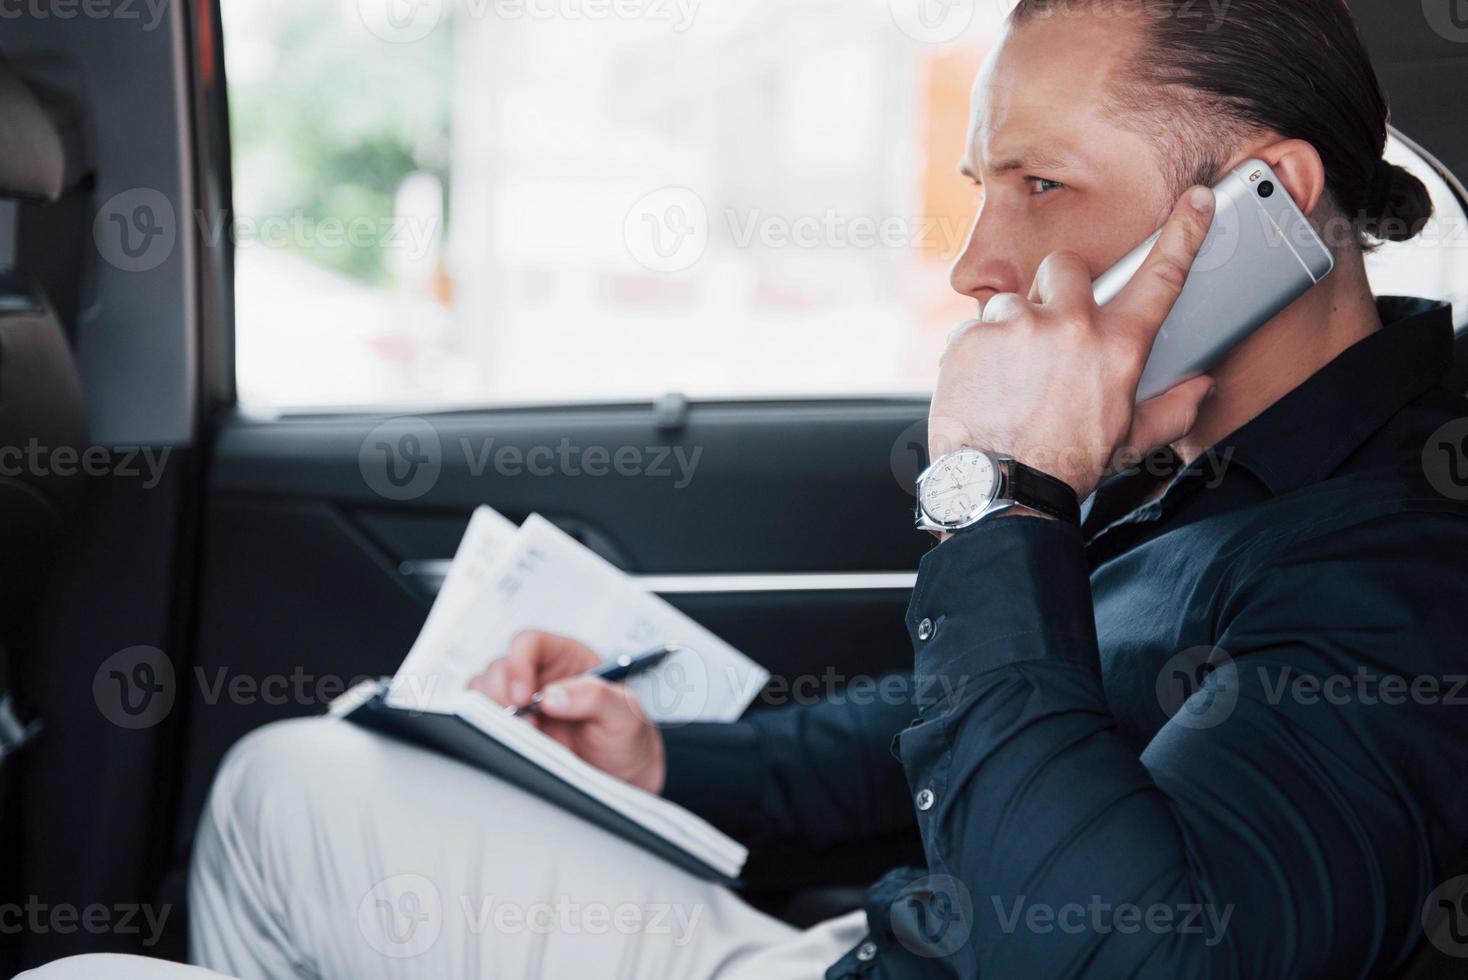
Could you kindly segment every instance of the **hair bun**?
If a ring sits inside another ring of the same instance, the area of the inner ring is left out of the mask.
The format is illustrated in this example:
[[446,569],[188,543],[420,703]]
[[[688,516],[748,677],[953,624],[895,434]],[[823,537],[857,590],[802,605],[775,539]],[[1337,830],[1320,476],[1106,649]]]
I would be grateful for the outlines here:
[[1373,194],[1366,204],[1367,231],[1372,237],[1384,242],[1403,242],[1416,237],[1431,218],[1434,208],[1429,192],[1423,182],[1404,168],[1383,160],[1373,185]]

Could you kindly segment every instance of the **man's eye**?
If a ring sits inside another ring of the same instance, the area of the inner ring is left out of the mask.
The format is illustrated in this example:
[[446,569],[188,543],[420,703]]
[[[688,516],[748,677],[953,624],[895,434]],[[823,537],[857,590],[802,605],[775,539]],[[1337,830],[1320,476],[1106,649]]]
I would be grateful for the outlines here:
[[1048,193],[1052,191],[1064,188],[1065,185],[1057,181],[1041,178],[1032,177],[1027,179],[1031,186],[1032,192],[1037,195]]

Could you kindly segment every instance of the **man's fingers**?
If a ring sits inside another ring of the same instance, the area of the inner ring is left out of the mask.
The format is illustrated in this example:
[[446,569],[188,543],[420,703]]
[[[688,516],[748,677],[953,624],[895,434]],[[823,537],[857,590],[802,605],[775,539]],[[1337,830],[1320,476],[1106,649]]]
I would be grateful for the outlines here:
[[1091,307],[1095,302],[1093,284],[1088,267],[1079,255],[1070,251],[1058,251],[1048,256],[1038,268],[1029,296],[1030,302],[1063,309]]
[[1108,313],[1120,316],[1150,343],[1175,304],[1185,284],[1194,262],[1208,235],[1216,205],[1214,193],[1210,188],[1196,186],[1186,192],[1175,207],[1158,240],[1131,281],[1107,307]]
[[497,660],[490,663],[485,671],[473,678],[469,683],[470,689],[475,690],[484,695],[498,704],[505,705],[509,703],[504,673],[504,665],[502,660]]
[[1190,432],[1196,423],[1201,405],[1209,397],[1215,386],[1213,379],[1206,376],[1192,379],[1138,406],[1126,444],[1119,452],[1129,458],[1139,459],[1156,449],[1178,441]]
[[544,690],[540,710],[545,717],[559,721],[614,721],[620,718],[641,722],[641,714],[632,695],[623,685],[613,684],[596,677],[580,676],[552,684]]
[[981,322],[986,323],[994,323],[1012,319],[1020,314],[1028,304],[1022,297],[1014,293],[1001,293],[995,295],[985,302],[982,313]]
[[535,631],[522,631],[512,638],[507,654],[497,662],[503,679],[504,705],[524,706],[544,682],[542,676],[551,651],[551,634]]
[[594,651],[574,639],[538,630],[527,630],[519,633],[512,639],[505,655],[493,662],[471,685],[501,704],[520,706],[528,704],[533,694],[554,681],[578,675],[597,665],[600,661]]

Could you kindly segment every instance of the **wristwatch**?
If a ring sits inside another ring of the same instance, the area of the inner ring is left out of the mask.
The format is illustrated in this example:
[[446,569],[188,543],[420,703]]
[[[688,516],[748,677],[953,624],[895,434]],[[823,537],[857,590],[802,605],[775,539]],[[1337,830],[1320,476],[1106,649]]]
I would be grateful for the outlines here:
[[1080,509],[1076,493],[1067,483],[1023,465],[1011,457],[973,448],[965,447],[941,457],[919,476],[917,483],[916,525],[918,529],[933,532],[952,532],[972,526],[991,515],[1016,506],[1021,506],[1076,525],[1080,525]]

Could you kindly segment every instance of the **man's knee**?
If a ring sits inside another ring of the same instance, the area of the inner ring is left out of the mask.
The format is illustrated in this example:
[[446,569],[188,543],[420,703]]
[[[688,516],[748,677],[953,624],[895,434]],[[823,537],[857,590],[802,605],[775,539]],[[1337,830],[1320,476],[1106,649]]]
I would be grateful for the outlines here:
[[15,980],[96,980],[103,977],[109,980],[218,980],[222,975],[199,968],[169,962],[138,957],[103,954],[89,954],[61,960],[19,975]]
[[360,788],[381,749],[381,740],[356,726],[330,718],[309,718],[273,723],[247,734],[226,754],[216,774],[204,816],[203,833],[211,828],[241,834],[250,839],[269,837],[281,826],[302,826],[298,821]]

